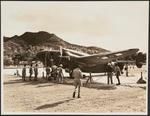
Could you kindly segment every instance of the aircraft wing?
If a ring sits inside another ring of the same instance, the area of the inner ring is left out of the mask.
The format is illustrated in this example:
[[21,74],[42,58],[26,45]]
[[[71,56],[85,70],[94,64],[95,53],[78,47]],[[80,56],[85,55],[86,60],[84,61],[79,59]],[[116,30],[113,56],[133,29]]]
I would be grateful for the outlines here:
[[98,63],[100,61],[107,61],[107,62],[118,59],[119,58],[123,58],[134,54],[138,51],[140,50],[136,48],[134,49],[130,49],[114,52],[106,53],[98,54],[87,56],[82,56],[77,59],[79,59],[83,61],[96,63],[97,62]]
[[118,60],[115,62],[120,63],[127,63],[131,64],[136,62],[137,61],[127,60]]

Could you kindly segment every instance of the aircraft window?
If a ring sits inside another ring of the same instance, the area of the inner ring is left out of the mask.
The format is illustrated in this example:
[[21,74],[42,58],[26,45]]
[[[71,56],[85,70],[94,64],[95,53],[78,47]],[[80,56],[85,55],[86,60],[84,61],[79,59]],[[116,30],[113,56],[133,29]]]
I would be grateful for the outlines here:
[[123,54],[119,53],[114,55],[118,56],[121,56]]
[[108,59],[108,57],[103,57],[100,59]]

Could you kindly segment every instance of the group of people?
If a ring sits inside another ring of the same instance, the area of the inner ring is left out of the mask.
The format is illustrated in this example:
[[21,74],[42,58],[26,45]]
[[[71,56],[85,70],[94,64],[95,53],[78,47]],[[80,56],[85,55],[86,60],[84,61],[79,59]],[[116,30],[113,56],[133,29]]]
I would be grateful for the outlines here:
[[[47,66],[46,69],[46,79],[50,80],[48,81],[52,80],[52,78],[59,83],[63,83],[64,77],[62,69],[63,65],[61,63],[58,67],[55,65],[51,66],[53,67]],[[29,79],[31,82],[31,79],[34,73],[34,80],[37,81],[38,73],[38,64],[35,64],[34,68],[32,64],[31,64],[29,68]],[[26,81],[26,76],[27,78],[26,73],[26,64],[24,64],[24,66],[22,70],[22,80],[25,81]]]
[[[34,80],[37,81],[38,71],[38,64],[35,64],[35,66],[33,68],[31,63],[29,70],[29,79],[31,82],[31,79],[34,72]],[[26,64],[24,64],[24,66],[22,70],[22,80],[25,81],[26,81]]]
[[57,67],[56,65],[52,65],[52,67],[48,66],[46,68],[46,79],[50,80],[49,81],[53,79],[54,80],[58,82],[59,83],[63,83],[64,79],[63,68],[62,69],[63,65],[61,64]]
[[[46,68],[46,79],[51,80],[55,80],[60,83],[63,83],[64,80],[63,69],[62,70],[63,65],[61,64],[57,67],[56,65],[50,66],[52,67],[48,66]],[[117,63],[114,65],[113,66],[111,62],[109,62],[106,68],[107,75],[108,79],[107,77],[107,83],[110,84],[110,81],[112,85],[113,83],[113,81],[112,76],[113,78],[113,73],[115,73],[116,77],[118,81],[119,82],[115,85],[120,85],[120,81],[119,77],[121,73],[120,67],[119,67]],[[81,82],[81,78],[83,78],[83,75],[81,69],[80,71],[80,66],[76,66],[72,72],[72,76],[74,79],[74,84],[75,88],[73,92],[73,98],[75,98],[77,87],[78,89],[78,96],[76,97],[80,98],[80,92]],[[38,67],[37,63],[33,68],[32,65],[31,63],[29,70],[29,79],[30,81],[34,72],[34,78],[35,82],[37,80],[38,72]],[[23,81],[25,81],[26,75],[26,66],[25,64],[22,70],[22,77]]]
[[[58,82],[61,83],[63,83],[64,79],[63,70],[62,68],[63,66],[61,63],[58,67],[55,65],[51,66],[53,67],[47,66],[46,69],[46,79],[51,80],[52,80],[52,78]],[[80,98],[80,92],[81,82],[81,78],[83,78],[83,76],[79,66],[78,66],[75,68],[74,69],[72,73],[72,77],[74,77],[74,83],[75,89],[73,93],[73,98],[75,98],[77,87],[78,89],[78,96],[76,97]],[[31,63],[29,70],[29,79],[31,82],[31,79],[34,72],[34,80],[37,81],[38,73],[38,64],[36,64],[33,68],[33,66]],[[24,66],[22,70],[22,80],[25,81],[26,81],[26,64],[24,64]]]
[[119,76],[121,75],[121,71],[120,68],[116,62],[114,66],[111,62],[109,62],[106,68],[107,76],[108,77],[107,80],[107,84],[110,84],[110,81],[112,85],[113,83],[113,74],[114,72],[118,81],[119,82],[115,85],[120,85],[120,81]]
[[[116,77],[118,81],[119,82],[115,85],[120,85],[120,81],[119,76],[121,75],[121,71],[120,68],[117,63],[114,65],[110,62],[109,62],[106,68],[108,79],[107,78],[108,82],[107,80],[108,85],[111,81],[111,84],[113,84],[113,78],[112,80],[113,74],[114,72],[116,76]],[[80,66],[78,66],[73,70],[72,75],[73,79],[74,77],[74,83],[75,89],[73,93],[73,98],[75,98],[76,92],[77,87],[78,89],[78,96],[76,97],[80,98],[80,92],[81,82],[81,78],[83,78],[83,75],[81,69],[80,71]]]

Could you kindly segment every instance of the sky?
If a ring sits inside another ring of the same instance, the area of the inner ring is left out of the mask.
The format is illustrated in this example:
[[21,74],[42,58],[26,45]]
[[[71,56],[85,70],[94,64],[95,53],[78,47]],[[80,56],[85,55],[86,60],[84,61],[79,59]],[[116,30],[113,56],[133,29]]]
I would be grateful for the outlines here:
[[148,1],[111,1],[107,2],[103,1],[99,1],[91,2],[93,1],[75,2],[66,2],[54,1],[56,2],[49,1],[45,2],[39,1],[1,1],[1,33],[2,37],[5,36],[10,37],[16,35],[21,35],[27,31],[32,32],[45,31],[56,34],[56,35],[64,40],[74,44],[89,46],[95,46],[103,48],[112,51],[122,50],[132,48],[139,48],[140,51],[147,52],[148,48],[148,15],[149,5]]

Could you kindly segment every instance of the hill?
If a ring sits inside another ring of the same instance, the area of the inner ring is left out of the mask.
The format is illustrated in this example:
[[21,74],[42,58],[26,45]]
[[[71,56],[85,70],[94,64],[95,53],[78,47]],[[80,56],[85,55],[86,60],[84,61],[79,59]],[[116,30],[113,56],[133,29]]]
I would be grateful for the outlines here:
[[51,49],[59,49],[60,45],[61,46],[65,48],[71,49],[84,52],[90,54],[92,54],[104,52],[108,52],[108,50],[101,48],[93,46],[89,46],[89,47],[73,44],[70,43],[65,41],[59,37],[52,33],[44,32],[45,31],[41,31],[37,32],[26,32],[20,36],[16,35],[12,37],[4,37],[4,63],[5,65],[13,63],[12,62],[12,58],[14,55],[19,53],[22,54],[27,52],[30,51],[36,54],[37,52],[46,48]]

